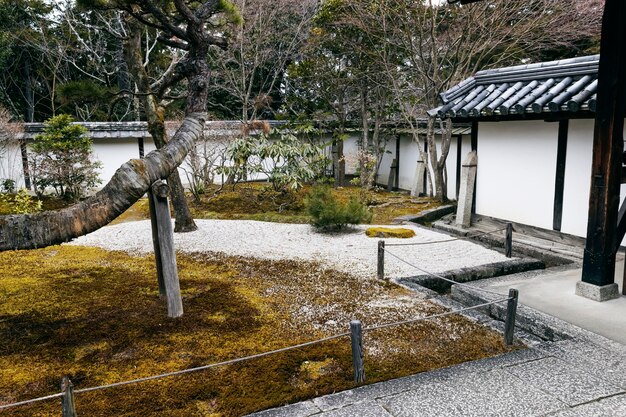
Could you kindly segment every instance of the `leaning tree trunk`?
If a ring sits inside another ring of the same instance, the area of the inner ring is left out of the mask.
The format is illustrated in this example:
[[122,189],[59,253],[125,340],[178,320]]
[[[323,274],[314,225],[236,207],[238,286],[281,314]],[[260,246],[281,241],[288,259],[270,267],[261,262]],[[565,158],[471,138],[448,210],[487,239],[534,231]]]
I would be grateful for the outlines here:
[[[134,19],[128,19],[127,24],[130,33],[124,42],[124,51],[125,59],[133,75],[141,95],[141,99],[148,125],[148,129],[158,150],[167,144],[167,134],[163,115],[159,112],[155,97],[151,90],[150,81],[143,64],[143,57],[141,51],[141,28]],[[178,170],[174,170],[166,180],[172,191],[171,195],[175,216],[175,232],[191,232],[197,230],[197,226],[194,221],[190,211]]]
[[151,152],[143,159],[132,159],[121,166],[104,188],[93,196],[73,206],[61,210],[32,214],[0,216],[0,251],[19,249],[32,249],[61,243],[96,230],[104,226],[126,210],[147,192],[150,186],[158,179],[165,179],[178,167],[203,131],[206,113],[197,113],[187,116],[170,142],[161,149]]

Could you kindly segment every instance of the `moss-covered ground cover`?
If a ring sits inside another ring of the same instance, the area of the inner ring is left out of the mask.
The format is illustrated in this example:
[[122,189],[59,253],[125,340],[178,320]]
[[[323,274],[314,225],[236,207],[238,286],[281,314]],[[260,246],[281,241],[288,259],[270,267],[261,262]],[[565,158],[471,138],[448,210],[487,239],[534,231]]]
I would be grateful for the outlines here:
[[[190,205],[194,218],[203,219],[232,219],[269,221],[287,223],[308,223],[310,219],[307,213],[305,202],[310,187],[305,187],[296,192],[280,193],[269,190],[266,183],[243,183],[235,187],[227,186],[219,193],[214,195],[213,190],[206,193],[199,202],[191,202]],[[371,209],[373,216],[371,224],[390,224],[394,218],[409,214],[417,214],[425,210],[437,207],[441,204],[429,198],[416,198],[402,192],[390,192],[380,190],[366,192],[365,204]],[[132,220],[147,219],[149,215],[147,200],[142,199],[114,222],[120,222]],[[332,190],[334,194],[340,202],[346,202],[352,197],[359,197],[361,192],[358,187],[343,187]]]
[[[165,306],[158,296],[153,259],[86,247],[60,246],[38,250],[0,253],[0,405],[58,392],[61,376],[68,375],[78,389],[204,365],[279,348],[346,331],[350,319],[360,319],[367,326],[440,312],[441,308],[396,285],[357,278],[319,266],[291,261],[265,261],[212,254],[178,255],[185,314],[180,320],[167,319]],[[82,416],[240,416],[254,411],[353,387],[349,342],[346,338],[236,365],[135,385],[77,395],[77,413]],[[365,334],[367,382],[393,378],[506,352],[499,335],[459,316]],[[59,400],[53,400],[4,412],[2,416],[59,416]]]

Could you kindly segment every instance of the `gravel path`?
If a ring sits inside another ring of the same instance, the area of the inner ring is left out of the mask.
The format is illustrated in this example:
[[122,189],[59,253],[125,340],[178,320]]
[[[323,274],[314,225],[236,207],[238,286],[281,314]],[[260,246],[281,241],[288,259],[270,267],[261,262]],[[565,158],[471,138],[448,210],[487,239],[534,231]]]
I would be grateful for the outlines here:
[[[196,220],[199,230],[191,233],[175,234],[176,250],[183,252],[220,252],[230,255],[248,256],[267,259],[286,259],[316,261],[333,268],[366,278],[376,277],[377,238],[368,238],[363,231],[369,226],[359,226],[347,233],[329,235],[317,233],[308,225],[234,220]],[[508,260],[504,255],[466,241],[454,241],[436,244],[412,246],[388,247],[389,251],[427,271],[437,273],[464,267],[470,267]],[[150,221],[146,220],[109,226],[75,240],[68,244],[99,247],[110,250],[120,250],[135,254],[143,254],[152,252]],[[415,226],[404,225],[416,231],[416,236],[408,239],[387,239],[386,243],[404,243],[433,242],[451,239],[448,235]],[[385,275],[393,278],[417,275],[422,273],[390,256],[386,256]]]

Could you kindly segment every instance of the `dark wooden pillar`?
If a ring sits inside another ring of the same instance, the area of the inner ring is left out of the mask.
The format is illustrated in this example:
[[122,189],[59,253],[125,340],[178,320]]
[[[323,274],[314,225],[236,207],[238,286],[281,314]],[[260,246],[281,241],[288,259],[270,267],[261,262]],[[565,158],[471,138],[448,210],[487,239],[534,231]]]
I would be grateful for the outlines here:
[[623,134],[626,94],[626,50],[623,46],[626,42],[626,2],[622,0],[606,0],[603,20],[600,61],[599,66],[596,117],[594,132],[592,170],[587,237],[583,264],[582,281],[591,285],[603,286],[614,283],[615,262],[616,228],[619,203],[620,182],[623,146]]
[[568,132],[569,124],[569,120],[566,119],[559,122],[557,153],[557,159],[555,181],[554,208],[553,211],[553,230],[560,231],[562,224],[564,185],[566,163]]
[[458,135],[457,138],[456,161],[456,195],[455,197],[458,202],[460,186],[461,178],[462,153],[462,144],[463,140],[462,135]]
[[139,158],[143,160],[145,152],[144,147],[144,139],[143,137],[139,137],[138,140]]

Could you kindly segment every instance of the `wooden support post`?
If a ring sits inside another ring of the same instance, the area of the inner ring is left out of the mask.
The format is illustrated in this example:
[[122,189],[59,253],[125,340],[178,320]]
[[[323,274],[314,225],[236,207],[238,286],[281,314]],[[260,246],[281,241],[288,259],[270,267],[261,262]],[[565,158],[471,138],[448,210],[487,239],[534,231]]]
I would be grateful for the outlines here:
[[[153,239],[156,239],[155,248],[155,255],[157,258],[157,271],[159,274],[159,282],[160,294],[164,294],[167,300],[168,317],[175,318],[179,317],[183,315],[183,310],[174,244],[174,240],[169,206],[167,196],[169,192],[169,186],[161,180],[154,182],[151,188],[150,198],[154,208],[154,214],[152,222],[153,228]],[[155,231],[154,226],[156,226],[156,238],[155,237]]]
[[142,137],[138,138],[139,157],[141,159],[145,158],[144,157],[145,152],[144,147],[144,139],[145,138]]
[[30,171],[28,160],[28,155],[26,142],[22,139],[19,144],[20,146],[21,158],[25,187],[27,190],[31,190],[32,186]]
[[62,409],[62,417],[77,417],[75,409],[74,395],[73,390],[73,385],[68,377],[63,377],[61,385],[61,389],[63,396],[61,397]]
[[164,284],[161,251],[159,241],[159,237],[155,204],[155,199],[151,190],[148,190],[149,209],[151,224],[152,238],[155,257],[159,294],[162,299],[166,298],[165,282]]
[[350,321],[352,356],[355,382],[360,383],[365,382],[364,359],[362,337],[362,323],[357,320]]
[[395,182],[396,180],[397,168],[398,160],[394,158],[391,165],[390,170],[389,176],[388,178],[387,191],[393,191],[396,186]]
[[622,285],[622,295],[625,295],[626,297],[626,259],[625,257],[624,264],[623,274]]
[[505,247],[505,253],[506,257],[511,258],[512,256],[512,236],[513,228],[511,223],[508,223],[507,226],[506,230]]
[[557,160],[555,178],[555,189],[553,211],[553,230],[560,231],[562,225],[563,205],[565,178],[568,134],[569,126],[569,120],[567,119],[559,121],[557,152]]
[[[626,37],[626,3],[622,0],[606,0],[602,25],[596,113],[593,144],[593,151],[587,234],[582,273],[582,283],[595,287],[598,291],[606,289],[612,294],[602,294],[599,300],[609,299],[618,295],[616,290],[611,288],[614,283],[616,235],[616,227],[618,214],[623,150],[623,138],[624,116],[626,108],[626,51],[623,47]],[[582,291],[582,285],[576,289],[578,294],[583,295],[589,291]]]
[[513,345],[514,332],[518,300],[518,290],[514,289],[509,289],[509,299],[507,305],[507,309],[505,321],[504,340],[507,345]]
[[382,280],[385,278],[384,273],[384,269],[385,247],[385,241],[383,240],[379,240],[378,242],[377,265],[377,277]]

